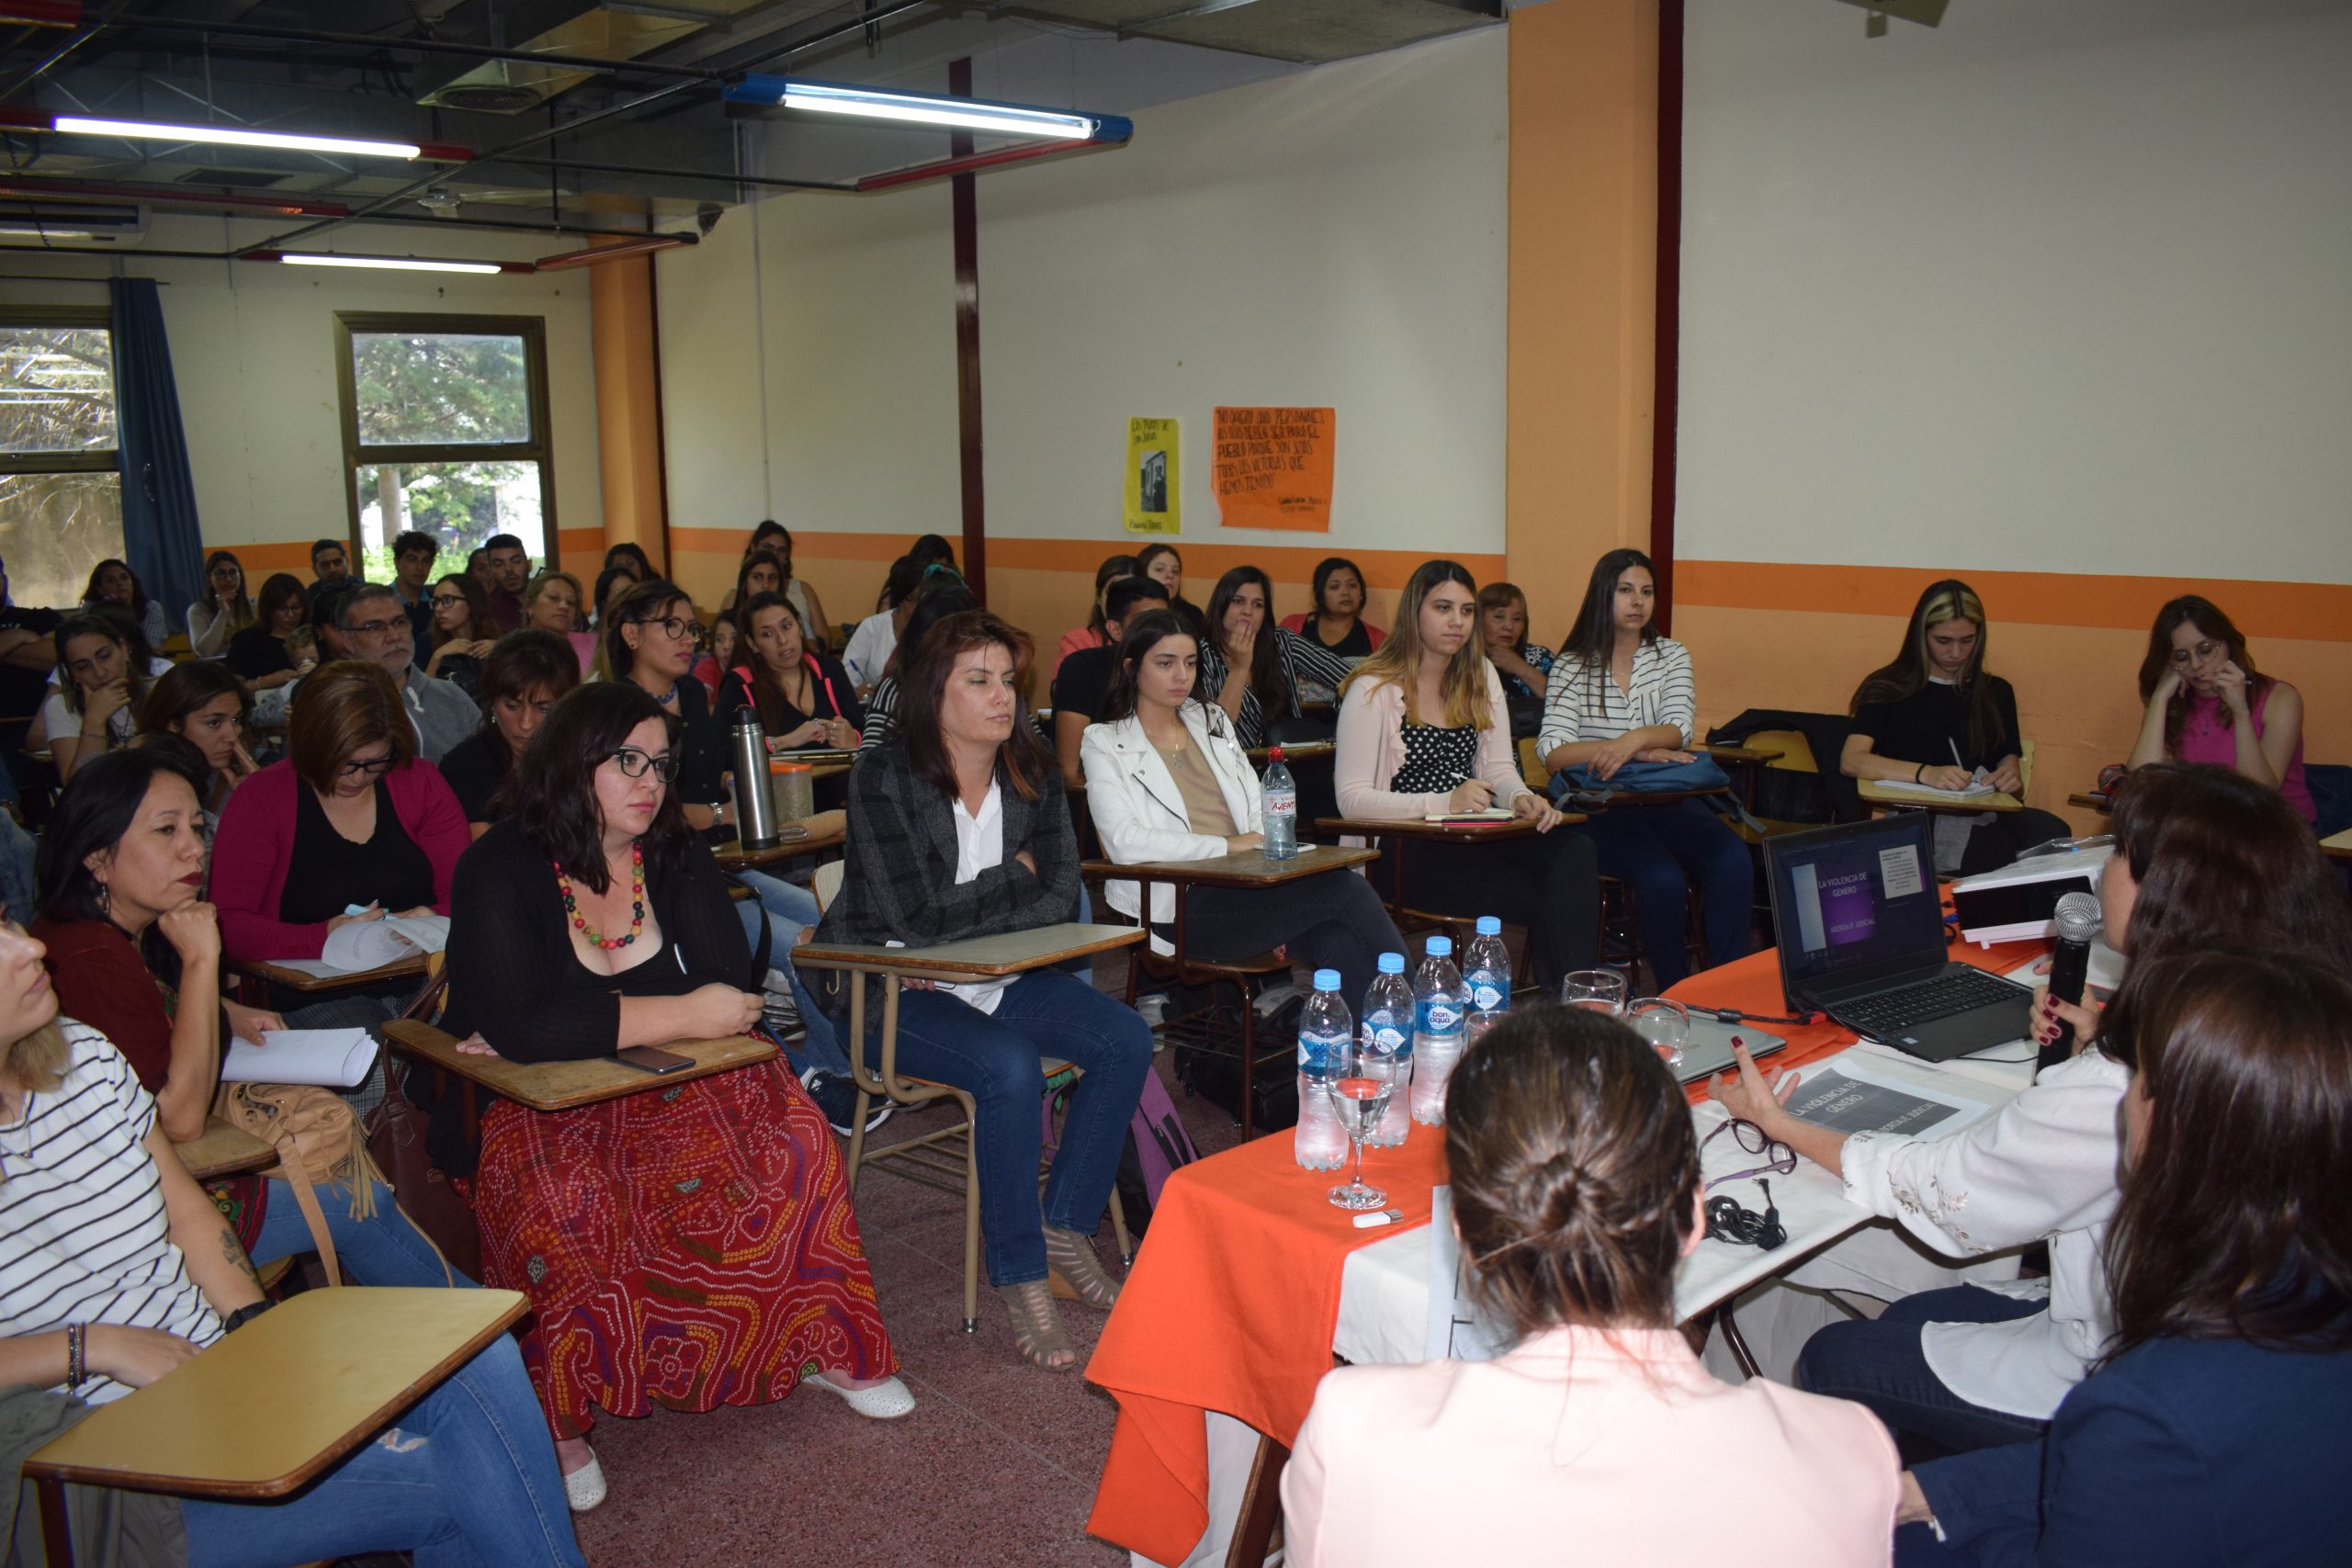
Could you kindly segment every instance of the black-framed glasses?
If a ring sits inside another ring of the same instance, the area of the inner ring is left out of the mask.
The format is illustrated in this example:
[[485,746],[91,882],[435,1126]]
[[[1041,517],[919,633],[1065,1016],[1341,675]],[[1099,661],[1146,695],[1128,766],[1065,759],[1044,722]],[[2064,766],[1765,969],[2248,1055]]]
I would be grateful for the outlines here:
[[397,758],[389,752],[381,758],[366,760],[358,759],[347,760],[339,766],[338,773],[339,777],[350,778],[365,776],[381,776],[396,765]]
[[431,597],[429,603],[435,609],[443,609],[455,606],[466,603],[463,594],[437,594]]
[[1703,1209],[1708,1237],[1735,1245],[1749,1245],[1769,1251],[1786,1244],[1787,1235],[1770,1195],[1769,1183],[1759,1179],[1758,1184],[1764,1196],[1765,1209],[1761,1214],[1743,1208],[1728,1196],[1706,1200]]
[[387,634],[396,627],[406,628],[407,620],[403,617],[397,620],[381,619],[355,624],[345,628],[346,634],[352,636],[379,636]]
[[664,784],[674,780],[679,766],[673,753],[664,752],[650,755],[632,747],[622,747],[610,755],[626,777],[641,778],[650,770]]
[[673,641],[684,637],[699,649],[706,638],[705,629],[698,621],[673,616],[658,618],[642,618],[630,623],[636,625],[658,629]]
[[1728,1131],[1738,1147],[1750,1156],[1764,1156],[1766,1163],[1709,1180],[1702,1191],[1709,1191],[1730,1181],[1772,1174],[1788,1175],[1795,1169],[1797,1155],[1789,1145],[1770,1137],[1758,1123],[1734,1117],[1721,1124],[1702,1142],[1701,1154],[1703,1161],[1706,1145]]

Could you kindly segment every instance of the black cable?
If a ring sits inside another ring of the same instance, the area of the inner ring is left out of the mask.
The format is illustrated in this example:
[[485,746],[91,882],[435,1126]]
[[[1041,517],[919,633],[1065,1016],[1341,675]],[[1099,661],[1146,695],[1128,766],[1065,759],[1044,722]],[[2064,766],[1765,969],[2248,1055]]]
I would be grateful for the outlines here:
[[1795,1026],[1803,1026],[1821,1021],[1823,1015],[1813,1009],[1794,1015],[1770,1015],[1751,1013],[1734,1008],[1714,1008],[1695,1004],[1687,1004],[1687,1010],[1690,1016],[1709,1018],[1726,1024],[1747,1022]]
[[1763,1193],[1766,1206],[1762,1215],[1742,1208],[1734,1199],[1720,1196],[1707,1200],[1704,1205],[1707,1236],[1735,1245],[1752,1245],[1768,1251],[1778,1248],[1787,1241],[1787,1235],[1770,1196],[1769,1182],[1759,1178],[1757,1183]]

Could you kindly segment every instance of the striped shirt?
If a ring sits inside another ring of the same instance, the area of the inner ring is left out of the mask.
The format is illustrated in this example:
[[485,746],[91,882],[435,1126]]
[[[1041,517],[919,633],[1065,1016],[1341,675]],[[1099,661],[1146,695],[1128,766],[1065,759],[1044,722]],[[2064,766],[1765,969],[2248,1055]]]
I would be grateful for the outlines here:
[[[76,1322],[161,1329],[206,1346],[220,1337],[221,1323],[190,1280],[182,1255],[171,1240],[160,1175],[141,1142],[155,1119],[155,1104],[123,1057],[99,1032],[60,1019],[70,1048],[70,1067],[55,1090],[27,1095],[21,1120],[0,1127],[0,1338],[57,1331]],[[131,1391],[95,1372],[79,1393],[90,1404],[105,1403]]]
[[859,752],[875,750],[889,738],[896,727],[896,712],[899,697],[899,684],[897,675],[893,672],[884,675],[875,688],[865,707]]
[[[1309,638],[1275,626],[1271,631],[1276,641],[1275,667],[1288,695],[1290,715],[1299,714],[1308,690],[1335,694],[1359,660],[1336,653]],[[1245,750],[1266,744],[1267,716],[1256,691],[1246,687],[1234,720],[1238,737]],[[1200,643],[1200,674],[1202,689],[1213,704],[1232,671],[1223,649],[1204,637]]]
[[1662,636],[1639,647],[1634,657],[1630,692],[1620,688],[1606,666],[1595,666],[1566,653],[1559,654],[1550,671],[1538,746],[1545,755],[1563,744],[1611,740],[1634,728],[1661,725],[1676,726],[1685,745],[1691,741],[1695,713],[1694,685],[1690,657],[1683,645]]

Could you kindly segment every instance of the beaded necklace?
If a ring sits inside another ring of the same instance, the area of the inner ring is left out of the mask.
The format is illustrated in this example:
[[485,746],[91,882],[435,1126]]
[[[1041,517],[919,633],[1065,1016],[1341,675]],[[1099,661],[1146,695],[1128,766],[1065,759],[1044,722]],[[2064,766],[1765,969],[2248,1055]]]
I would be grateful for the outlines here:
[[631,875],[632,919],[628,933],[616,938],[609,938],[591,928],[579,911],[572,884],[560,863],[556,868],[564,910],[575,928],[594,945],[602,950],[614,951],[628,946],[641,934],[645,918],[645,883],[641,843],[632,842]]

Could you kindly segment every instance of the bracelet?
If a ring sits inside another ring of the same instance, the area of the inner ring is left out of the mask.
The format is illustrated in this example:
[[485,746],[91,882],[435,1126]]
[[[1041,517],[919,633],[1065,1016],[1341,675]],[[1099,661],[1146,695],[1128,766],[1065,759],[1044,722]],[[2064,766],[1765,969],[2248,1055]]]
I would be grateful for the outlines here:
[[238,1309],[226,1316],[222,1321],[224,1335],[237,1329],[274,1306],[277,1303],[266,1297],[261,1300]]
[[1915,784],[1923,783],[1924,768],[1924,762],[1915,767]]
[[68,1364],[65,1386],[69,1392],[75,1390],[86,1380],[86,1325],[75,1323],[67,1325],[66,1333]]

